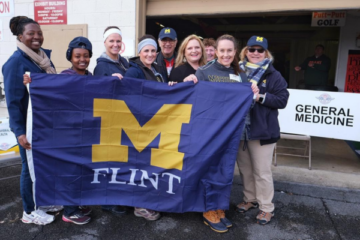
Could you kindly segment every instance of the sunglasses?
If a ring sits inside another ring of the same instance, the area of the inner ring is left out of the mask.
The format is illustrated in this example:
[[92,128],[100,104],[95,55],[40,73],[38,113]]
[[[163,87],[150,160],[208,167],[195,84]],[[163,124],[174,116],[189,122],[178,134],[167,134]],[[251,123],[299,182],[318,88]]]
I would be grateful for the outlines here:
[[254,48],[248,48],[248,51],[252,53],[254,53],[256,51],[259,53],[264,53],[265,51],[265,49],[261,48],[260,49]]

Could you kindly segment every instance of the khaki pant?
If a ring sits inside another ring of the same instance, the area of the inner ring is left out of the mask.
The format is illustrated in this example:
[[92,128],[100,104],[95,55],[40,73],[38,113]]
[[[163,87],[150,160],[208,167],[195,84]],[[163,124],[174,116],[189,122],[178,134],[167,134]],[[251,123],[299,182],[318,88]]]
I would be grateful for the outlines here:
[[272,212],[274,209],[274,205],[272,201],[274,194],[274,188],[271,168],[273,152],[275,143],[261,146],[259,140],[247,141],[247,147],[245,151],[243,150],[244,142],[245,141],[241,141],[239,150],[237,160],[238,165],[243,184],[244,202],[257,202],[261,211],[268,212]]

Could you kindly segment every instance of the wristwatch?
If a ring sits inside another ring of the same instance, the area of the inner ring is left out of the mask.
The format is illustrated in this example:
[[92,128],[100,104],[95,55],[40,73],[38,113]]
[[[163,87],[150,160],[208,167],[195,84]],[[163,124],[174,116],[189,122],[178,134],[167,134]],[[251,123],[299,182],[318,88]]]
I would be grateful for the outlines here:
[[259,93],[259,98],[258,102],[260,102],[262,104],[264,100],[264,95],[260,94]]

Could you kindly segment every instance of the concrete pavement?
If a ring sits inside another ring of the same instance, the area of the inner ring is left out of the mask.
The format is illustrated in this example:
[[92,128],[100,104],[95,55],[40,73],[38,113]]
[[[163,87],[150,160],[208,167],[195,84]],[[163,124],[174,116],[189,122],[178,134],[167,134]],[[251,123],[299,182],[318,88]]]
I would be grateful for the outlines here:
[[[22,206],[19,191],[19,178],[0,181],[0,239],[11,240],[20,239],[53,240],[51,239],[72,240],[142,239],[247,239],[251,240],[264,239],[328,239],[360,239],[360,191],[344,188],[337,188],[287,182],[275,182],[276,190],[274,200],[276,208],[274,217],[270,224],[263,226],[257,225],[255,219],[258,210],[252,210],[243,215],[234,211],[235,205],[240,202],[242,197],[240,176],[235,175],[230,205],[230,209],[227,213],[228,218],[233,221],[233,226],[228,233],[220,234],[214,232],[204,225],[200,213],[189,213],[181,214],[163,213],[162,218],[154,223],[135,217],[131,210],[125,217],[118,217],[102,212],[99,206],[93,207],[92,221],[88,224],[83,226],[63,222],[60,214],[56,216],[55,222],[46,226],[40,226],[32,224],[25,224],[20,221],[22,214]],[[19,166],[0,169],[0,177],[21,172]]]

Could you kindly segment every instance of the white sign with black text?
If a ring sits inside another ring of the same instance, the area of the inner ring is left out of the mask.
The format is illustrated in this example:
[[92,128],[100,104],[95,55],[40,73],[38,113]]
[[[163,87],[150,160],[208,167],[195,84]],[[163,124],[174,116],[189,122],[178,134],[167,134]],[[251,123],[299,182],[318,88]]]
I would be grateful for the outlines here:
[[316,27],[336,27],[345,26],[346,15],[346,11],[333,11],[329,12],[313,12],[312,15],[312,21],[311,26]]
[[305,90],[299,90],[289,89],[290,95],[286,109],[279,110],[279,119],[281,132],[314,136],[347,140],[360,141],[360,109],[359,105],[360,101],[360,94],[337,92],[328,92]]

